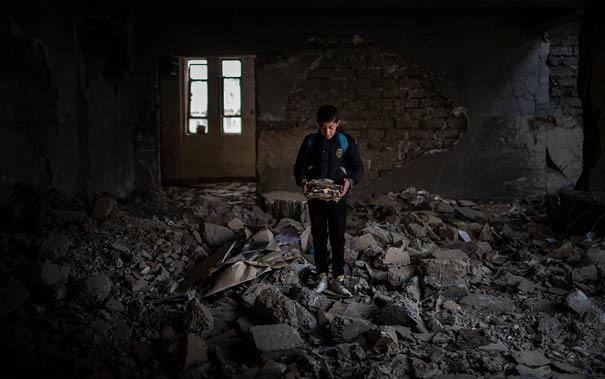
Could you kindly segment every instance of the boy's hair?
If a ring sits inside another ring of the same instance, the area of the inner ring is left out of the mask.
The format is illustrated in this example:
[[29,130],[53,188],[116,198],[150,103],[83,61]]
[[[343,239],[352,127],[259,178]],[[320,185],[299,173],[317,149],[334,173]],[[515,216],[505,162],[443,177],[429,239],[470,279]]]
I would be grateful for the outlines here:
[[331,122],[335,121],[335,122],[339,121],[339,114],[338,110],[335,106],[331,105],[323,105],[318,108],[317,115],[317,120],[315,120],[319,123],[324,122]]

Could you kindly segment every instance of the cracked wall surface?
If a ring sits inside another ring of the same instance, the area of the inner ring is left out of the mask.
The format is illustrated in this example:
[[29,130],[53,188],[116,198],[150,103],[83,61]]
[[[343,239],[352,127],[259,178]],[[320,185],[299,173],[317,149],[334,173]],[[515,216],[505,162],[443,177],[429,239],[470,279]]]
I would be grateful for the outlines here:
[[15,186],[23,184],[37,191],[54,188],[70,196],[83,192],[104,192],[124,198],[133,190],[134,178],[131,120],[132,85],[129,79],[130,70],[129,22],[123,17],[114,17],[109,14],[77,14],[63,11],[59,8],[47,8],[43,17],[41,13],[15,12],[1,24],[0,39],[10,52],[0,65],[0,94],[2,104],[0,120],[0,148],[4,156],[0,169],[0,205],[6,205]]

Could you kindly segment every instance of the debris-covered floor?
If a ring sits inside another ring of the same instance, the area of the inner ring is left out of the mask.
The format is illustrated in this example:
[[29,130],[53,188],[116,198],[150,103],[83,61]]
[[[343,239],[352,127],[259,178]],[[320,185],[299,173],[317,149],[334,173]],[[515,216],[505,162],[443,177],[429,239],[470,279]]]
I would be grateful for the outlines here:
[[2,238],[0,297],[2,377],[66,377],[89,378],[135,377],[338,378],[446,378],[548,377],[559,378],[605,377],[604,306],[605,244],[590,233],[580,236],[559,236],[551,234],[542,199],[480,203],[447,199],[415,189],[375,196],[366,202],[350,202],[346,255],[349,271],[348,284],[355,297],[342,301],[310,291],[315,283],[308,227],[301,203],[296,196],[257,197],[253,183],[230,183],[187,188],[166,187],[163,191],[118,202],[108,197],[77,198],[69,201],[50,191],[41,198],[22,190],[12,200]]

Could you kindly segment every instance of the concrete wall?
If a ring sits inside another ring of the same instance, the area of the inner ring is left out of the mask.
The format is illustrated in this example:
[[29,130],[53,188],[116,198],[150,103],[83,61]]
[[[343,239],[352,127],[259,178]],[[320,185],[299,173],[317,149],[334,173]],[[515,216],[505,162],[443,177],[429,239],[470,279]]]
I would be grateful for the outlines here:
[[[259,146],[283,146],[279,130],[298,138],[312,130],[312,115],[315,105],[324,102],[342,106],[345,124],[359,140],[367,172],[355,193],[362,195],[377,192],[394,191],[413,186],[453,196],[476,197],[514,197],[549,192],[565,186],[573,186],[580,175],[582,146],[581,104],[575,91],[578,24],[560,21],[544,25],[526,25],[513,18],[488,12],[454,12],[447,14],[437,12],[430,15],[383,15],[386,19],[370,14],[358,19],[348,18],[349,30],[337,30],[341,34],[315,35],[294,49],[259,55]],[[297,146],[289,148],[278,157],[259,150],[258,169],[260,190],[294,189],[289,164],[296,154]],[[407,107],[419,94],[407,86],[393,98],[391,72],[409,70],[409,66],[422,70],[420,88],[431,92],[422,94],[417,108]],[[349,49],[359,50],[359,44],[371,44],[377,52],[366,54],[365,70],[354,71],[360,63],[351,63]],[[314,101],[296,105],[291,104],[301,91]],[[378,73],[368,86],[360,81],[359,73]],[[322,71],[322,60],[336,60],[343,55],[345,60]],[[340,80],[346,83],[343,91]],[[397,128],[405,122],[405,129]],[[367,31],[360,35],[355,30]]]
[[203,10],[204,23],[195,9],[189,11],[140,9],[133,13],[55,9],[48,6],[35,12],[12,12],[2,23],[1,41],[14,53],[2,62],[0,80],[0,129],[3,158],[0,179],[0,203],[4,204],[16,183],[25,182],[40,190],[53,186],[71,195],[80,191],[101,191],[124,197],[134,189],[157,187],[161,175],[159,125],[158,56],[256,54],[257,120],[257,171],[260,191],[295,188],[290,169],[301,137],[313,130],[313,109],[321,103],[333,103],[343,108],[343,124],[359,141],[368,171],[355,193],[395,191],[411,185],[450,195],[469,197],[520,196],[545,192],[574,184],[579,174],[582,150],[581,107],[575,90],[578,22],[555,18],[567,11],[551,12],[534,9],[512,10],[436,10],[430,9],[358,10],[348,14],[332,10],[299,10],[295,19],[288,9],[270,13],[262,10]]
[[33,12],[17,11],[5,15],[0,30],[0,37],[5,55],[0,66],[0,95],[1,103],[0,130],[0,152],[3,157],[0,166],[0,205],[6,204],[16,184],[24,183],[39,191],[54,187],[70,196],[82,191],[108,192],[116,196],[127,196],[133,188],[134,176],[131,117],[132,95],[132,84],[130,80],[130,26],[127,20],[107,14],[76,14],[69,10],[47,6]]

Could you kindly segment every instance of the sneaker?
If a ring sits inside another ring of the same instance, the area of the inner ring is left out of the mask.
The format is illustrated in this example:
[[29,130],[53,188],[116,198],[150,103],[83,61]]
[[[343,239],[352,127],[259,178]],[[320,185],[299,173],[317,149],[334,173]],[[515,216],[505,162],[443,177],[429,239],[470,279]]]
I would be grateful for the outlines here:
[[322,275],[320,280],[314,290],[317,293],[321,293],[328,288],[328,281],[327,276],[323,275]]
[[344,286],[343,282],[342,282],[338,280],[332,280],[331,283],[330,287],[330,291],[333,292],[338,295],[344,297],[351,297],[353,296],[351,292]]

